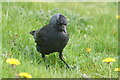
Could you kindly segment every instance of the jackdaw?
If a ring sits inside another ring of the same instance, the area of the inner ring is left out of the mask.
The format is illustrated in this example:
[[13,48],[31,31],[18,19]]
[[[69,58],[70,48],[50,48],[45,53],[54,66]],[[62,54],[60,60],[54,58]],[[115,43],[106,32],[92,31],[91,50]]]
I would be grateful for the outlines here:
[[49,24],[45,26],[38,30],[31,31],[30,34],[33,35],[35,40],[36,46],[37,51],[42,54],[42,58],[46,57],[45,56],[45,55],[49,55],[51,53],[55,52],[59,52],[59,58],[65,63],[68,68],[70,68],[70,66],[64,61],[62,53],[64,48],[68,42],[69,38],[66,28],[67,24],[68,24],[67,21],[66,17],[63,15],[58,13],[58,14],[53,15],[51,19],[50,20]]

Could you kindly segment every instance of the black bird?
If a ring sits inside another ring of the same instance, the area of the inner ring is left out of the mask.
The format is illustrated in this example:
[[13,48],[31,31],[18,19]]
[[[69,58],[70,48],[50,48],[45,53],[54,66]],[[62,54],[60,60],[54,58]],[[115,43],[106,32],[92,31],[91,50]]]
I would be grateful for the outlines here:
[[36,48],[38,52],[42,54],[42,58],[46,57],[45,56],[45,55],[49,55],[51,53],[55,52],[59,52],[59,58],[66,64],[69,69],[71,67],[64,61],[62,53],[64,48],[66,45],[69,39],[69,38],[66,28],[67,24],[67,20],[66,17],[61,14],[56,14],[54,15],[53,15],[48,25],[45,26],[38,30],[31,31],[30,34],[32,34],[34,37],[36,44]]

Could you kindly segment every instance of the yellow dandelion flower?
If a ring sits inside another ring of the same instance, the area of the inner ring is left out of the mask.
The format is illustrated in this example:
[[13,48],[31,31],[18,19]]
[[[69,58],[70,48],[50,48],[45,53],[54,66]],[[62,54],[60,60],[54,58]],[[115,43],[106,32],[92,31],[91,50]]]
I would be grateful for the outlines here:
[[92,49],[88,48],[87,47],[86,52],[90,53]]
[[18,74],[20,77],[28,78],[32,78],[32,75],[31,74],[24,72],[22,72]]
[[19,65],[20,64],[19,60],[18,60],[14,58],[9,58],[5,61],[8,63],[14,65]]
[[120,16],[116,16],[117,19],[120,19]]
[[114,71],[120,71],[120,68],[115,68]]
[[115,62],[115,59],[113,58],[107,58],[103,60],[101,61],[103,62]]

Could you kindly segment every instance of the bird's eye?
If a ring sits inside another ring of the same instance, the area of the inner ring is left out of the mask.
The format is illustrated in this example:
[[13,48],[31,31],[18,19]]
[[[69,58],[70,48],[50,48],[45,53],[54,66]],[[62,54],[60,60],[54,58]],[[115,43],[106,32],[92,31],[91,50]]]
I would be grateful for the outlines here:
[[57,20],[56,20],[58,25],[63,25],[67,26],[67,24],[66,23],[60,22]]
[[61,25],[63,24],[57,21],[58,26],[59,25]]

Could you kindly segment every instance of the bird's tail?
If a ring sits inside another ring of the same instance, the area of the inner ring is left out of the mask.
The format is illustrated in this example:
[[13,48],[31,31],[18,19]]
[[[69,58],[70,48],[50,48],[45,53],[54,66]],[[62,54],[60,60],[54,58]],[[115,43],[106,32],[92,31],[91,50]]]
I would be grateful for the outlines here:
[[29,32],[31,35],[34,35],[35,31],[36,30]]

